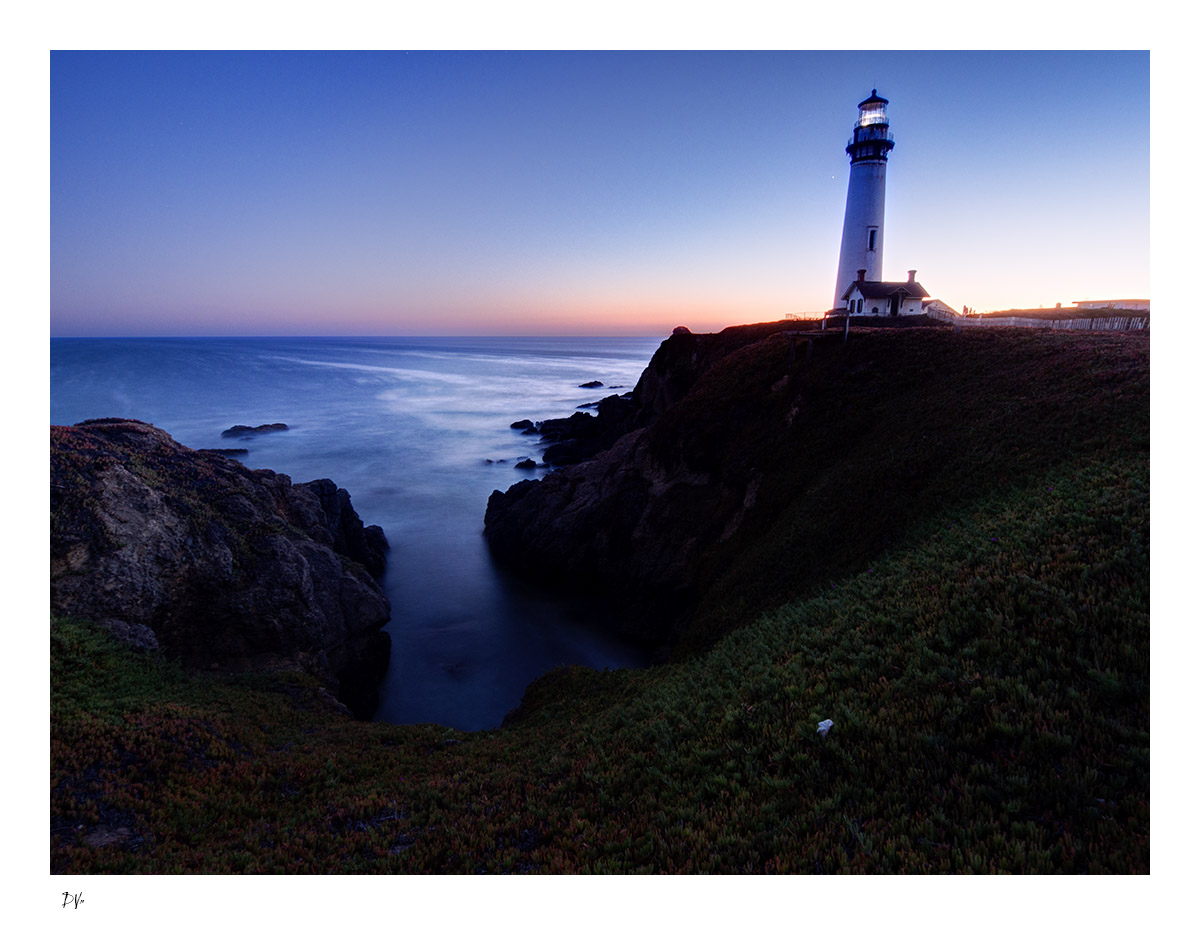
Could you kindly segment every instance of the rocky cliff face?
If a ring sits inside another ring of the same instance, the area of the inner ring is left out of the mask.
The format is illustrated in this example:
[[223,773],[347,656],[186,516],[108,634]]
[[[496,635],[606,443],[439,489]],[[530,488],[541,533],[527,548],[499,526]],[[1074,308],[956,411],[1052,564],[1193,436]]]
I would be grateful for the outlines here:
[[[630,594],[622,631],[631,636],[659,642],[669,634],[672,622],[690,601],[703,550],[737,530],[747,509],[754,506],[760,477],[753,463],[736,449],[737,433],[746,422],[740,409],[727,401],[742,392],[718,394],[723,386],[705,389],[700,380],[721,381],[720,369],[739,351],[765,349],[777,359],[768,366],[775,379],[786,371],[790,345],[778,332],[793,325],[761,325],[702,335],[679,331],[661,345],[641,377],[618,423],[624,434],[599,417],[609,436],[609,448],[590,460],[549,472],[541,481],[525,481],[490,496],[485,518],[485,535],[496,559],[523,574],[579,588]],[[689,433],[687,421],[697,414],[718,430],[712,434]],[[756,420],[771,412],[770,403],[759,404],[756,397],[752,415]]]
[[383,573],[386,545],[381,528],[363,526],[346,492],[327,480],[298,484],[270,470],[252,470],[215,452],[189,450],[155,427],[136,421],[105,419],[51,429],[51,606],[57,612],[101,622],[133,645],[157,649],[191,669],[242,670],[300,669],[319,677],[358,717],[369,717],[376,707],[378,686],[390,656],[390,638],[382,630],[391,609],[374,579]]

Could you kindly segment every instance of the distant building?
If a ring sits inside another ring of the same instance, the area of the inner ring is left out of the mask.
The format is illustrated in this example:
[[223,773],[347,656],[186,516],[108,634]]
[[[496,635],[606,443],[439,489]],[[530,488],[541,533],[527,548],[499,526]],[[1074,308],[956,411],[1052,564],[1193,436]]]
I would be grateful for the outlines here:
[[910,269],[907,282],[870,281],[865,278],[865,270],[859,269],[857,278],[842,295],[839,307],[855,316],[884,316],[893,317],[924,314],[924,302],[931,298],[925,288],[915,280],[916,271]]
[[1078,309],[1107,309],[1141,311],[1150,311],[1150,299],[1124,299],[1122,300],[1104,300],[1078,301],[1073,303]]

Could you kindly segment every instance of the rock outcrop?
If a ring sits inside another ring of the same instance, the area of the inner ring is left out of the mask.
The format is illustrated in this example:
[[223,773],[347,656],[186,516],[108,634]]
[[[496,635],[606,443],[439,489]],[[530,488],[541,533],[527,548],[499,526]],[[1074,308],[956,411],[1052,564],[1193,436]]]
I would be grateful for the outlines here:
[[540,481],[526,480],[490,497],[485,517],[485,534],[495,559],[526,576],[583,590],[617,592],[637,589],[640,607],[629,611],[621,630],[627,635],[649,642],[660,641],[670,628],[671,600],[687,593],[694,564],[689,552],[698,540],[688,532],[693,525],[681,520],[670,523],[667,513],[677,507],[692,520],[700,519],[700,509],[688,501],[699,500],[695,488],[707,485],[707,480],[664,470],[652,456],[644,429],[628,435],[598,458],[550,472]]
[[611,395],[595,404],[597,412],[594,416],[581,410],[566,418],[548,420],[539,423],[535,430],[548,445],[543,452],[543,460],[547,465],[564,466],[590,459],[609,448],[628,431],[635,407],[631,394],[623,396]]
[[[692,408],[673,414],[703,376],[740,349],[764,345],[776,326],[757,326],[701,336],[680,330],[660,346],[631,395],[605,397],[595,417],[580,412],[560,422],[543,422],[538,431],[545,437],[566,437],[546,450],[545,462],[565,467],[491,495],[485,517],[485,536],[497,561],[531,578],[594,590],[629,594],[622,630],[628,636],[655,643],[668,637],[678,616],[688,606],[703,551],[738,528],[746,510],[754,506],[760,477],[751,461],[729,445],[745,422],[738,406],[719,409],[704,395],[690,395]],[[765,349],[782,357],[772,368],[777,379],[786,364],[786,347],[778,336]],[[700,432],[687,424],[698,416],[720,432],[711,439],[694,439]]]
[[138,648],[155,648],[190,669],[237,670],[304,670],[327,684],[357,717],[368,718],[376,707],[378,686],[390,656],[390,638],[383,630],[391,609],[375,580],[384,569],[386,542],[380,527],[363,527],[346,491],[327,479],[294,485],[288,476],[267,470],[252,470],[216,452],[188,450],[159,429],[137,421],[102,419],[51,429],[51,606],[56,612],[96,621]]

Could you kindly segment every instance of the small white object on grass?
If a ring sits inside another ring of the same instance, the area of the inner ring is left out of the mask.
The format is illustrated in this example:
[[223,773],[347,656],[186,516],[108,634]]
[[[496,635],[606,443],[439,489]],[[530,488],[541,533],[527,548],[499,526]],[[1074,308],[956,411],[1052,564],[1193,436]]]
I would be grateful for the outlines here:
[[827,719],[818,723],[817,727],[817,731],[822,738],[826,737],[833,725],[833,720]]

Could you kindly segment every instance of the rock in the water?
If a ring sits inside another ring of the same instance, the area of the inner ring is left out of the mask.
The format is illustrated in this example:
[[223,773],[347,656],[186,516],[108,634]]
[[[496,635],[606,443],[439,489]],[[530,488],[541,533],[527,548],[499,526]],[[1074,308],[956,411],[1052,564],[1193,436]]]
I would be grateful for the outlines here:
[[249,452],[248,448],[208,448],[199,450],[199,452],[214,453],[228,457],[234,457],[248,455]]
[[529,458],[525,458],[515,464],[514,468],[523,469],[529,469],[536,468],[537,464],[535,460]]
[[289,425],[282,423],[273,423],[254,426],[242,425],[235,425],[225,430],[221,434],[222,437],[246,437],[258,434],[276,431],[287,430]]
[[603,386],[602,382],[598,380],[591,380],[593,381],[586,382],[579,385],[580,388],[599,388]]
[[136,421],[104,419],[69,427],[51,427],[51,607],[57,613],[106,623],[115,634],[144,649],[156,641],[163,654],[187,667],[232,670],[304,670],[323,680],[358,717],[370,717],[390,651],[390,638],[383,631],[391,608],[372,575],[381,573],[386,542],[379,527],[363,527],[346,492],[327,480],[298,484],[270,470],[252,470],[223,456],[187,449],[158,428]]
[[535,433],[551,444],[543,454],[546,464],[558,466],[572,464],[592,458],[613,445],[617,439],[628,431],[634,406],[631,394],[610,396],[586,406],[597,408],[595,416],[578,410],[569,417],[540,422],[534,431],[525,431],[526,435]]
[[534,422],[528,419],[524,419],[511,423],[511,429],[528,430],[534,428]]

